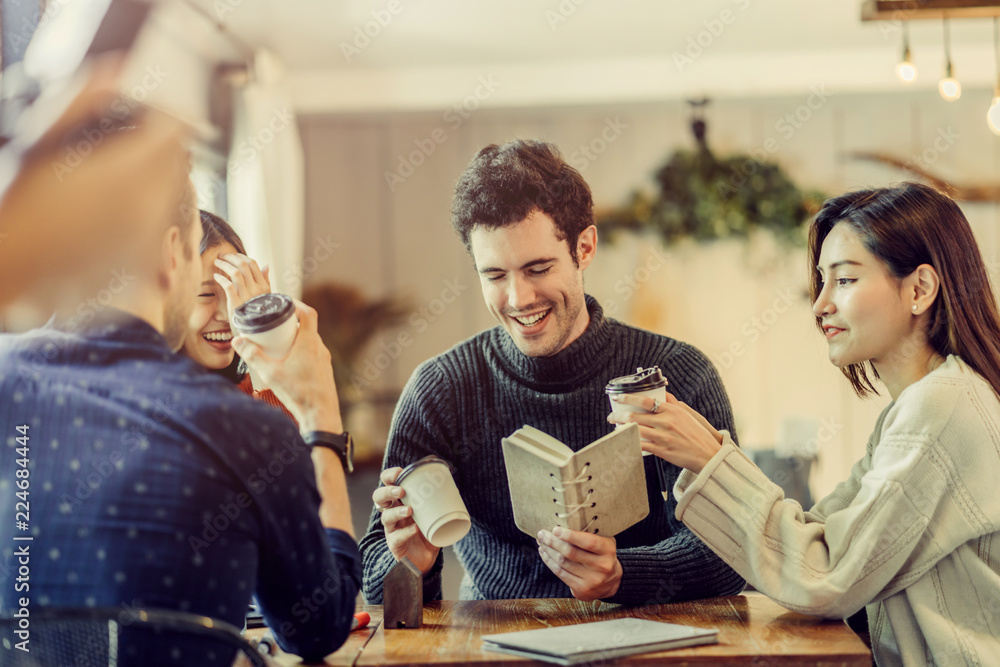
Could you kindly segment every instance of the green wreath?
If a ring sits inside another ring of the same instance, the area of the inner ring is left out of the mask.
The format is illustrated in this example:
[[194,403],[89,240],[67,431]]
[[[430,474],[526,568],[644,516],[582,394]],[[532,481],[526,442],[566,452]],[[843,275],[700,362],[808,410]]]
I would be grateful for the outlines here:
[[800,244],[804,242],[803,226],[816,212],[826,196],[816,191],[804,191],[796,186],[779,165],[743,154],[717,159],[704,143],[704,125],[695,120],[695,133],[700,145],[696,150],[678,150],[655,174],[658,191],[652,194],[642,190],[634,190],[624,207],[597,215],[598,227],[613,236],[617,230],[655,231],[667,246],[685,237],[705,241],[734,237],[747,237],[754,229],[768,229],[782,242]]

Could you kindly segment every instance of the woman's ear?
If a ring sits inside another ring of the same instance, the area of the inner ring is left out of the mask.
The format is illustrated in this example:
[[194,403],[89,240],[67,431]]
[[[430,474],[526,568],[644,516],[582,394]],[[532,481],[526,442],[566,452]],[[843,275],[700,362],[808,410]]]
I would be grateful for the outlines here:
[[911,307],[914,315],[919,315],[926,311],[930,308],[937,296],[940,288],[940,279],[938,273],[934,267],[928,264],[922,264],[916,268],[911,276],[913,280],[913,302]]

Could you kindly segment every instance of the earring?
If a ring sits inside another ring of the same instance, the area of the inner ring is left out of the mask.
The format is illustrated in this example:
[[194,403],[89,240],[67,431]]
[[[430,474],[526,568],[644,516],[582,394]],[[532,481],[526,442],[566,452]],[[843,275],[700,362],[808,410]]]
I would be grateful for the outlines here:
[[916,313],[918,307],[915,303],[912,307],[913,312]]

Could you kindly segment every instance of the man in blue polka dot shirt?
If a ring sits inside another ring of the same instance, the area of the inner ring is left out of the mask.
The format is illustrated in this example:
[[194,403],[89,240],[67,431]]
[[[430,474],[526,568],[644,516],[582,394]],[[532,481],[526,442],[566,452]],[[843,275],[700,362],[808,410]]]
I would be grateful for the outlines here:
[[[125,623],[140,609],[165,608],[210,616],[241,626],[252,593],[283,649],[315,661],[339,648],[349,632],[361,575],[360,559],[353,535],[341,458],[331,449],[307,446],[301,435],[311,431],[343,432],[331,365],[315,363],[330,358],[317,333],[315,311],[298,303],[300,328],[289,356],[279,364],[246,340],[233,342],[296,417],[299,428],[281,412],[238,391],[230,382],[177,354],[202,276],[197,250],[201,234],[192,185],[184,175],[183,195],[162,222],[162,238],[140,250],[125,267],[108,267],[109,286],[96,294],[76,294],[78,307],[58,315],[43,328],[21,335],[0,335],[0,601],[0,613],[14,612],[25,597],[29,607],[116,607]],[[26,546],[30,553],[30,579],[18,583],[16,550]],[[30,519],[15,524],[16,492],[29,491]],[[182,664],[206,664],[190,656]]]

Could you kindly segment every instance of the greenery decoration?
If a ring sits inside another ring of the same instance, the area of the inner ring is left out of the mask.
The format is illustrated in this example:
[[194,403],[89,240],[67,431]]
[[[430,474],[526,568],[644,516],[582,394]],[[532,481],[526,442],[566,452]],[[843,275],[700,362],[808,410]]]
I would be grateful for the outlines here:
[[779,240],[795,243],[803,243],[802,225],[815,214],[825,197],[822,193],[799,189],[778,164],[749,155],[739,154],[724,158],[717,158],[705,144],[705,122],[696,118],[691,125],[698,144],[696,150],[677,150],[655,174],[658,191],[652,194],[643,190],[634,190],[624,207],[597,215],[600,230],[613,233],[617,230],[654,231],[668,245],[685,238],[706,241],[734,237],[746,237],[756,229],[769,229]]

